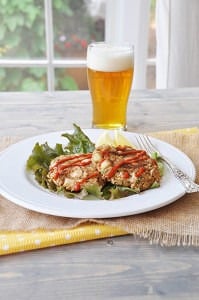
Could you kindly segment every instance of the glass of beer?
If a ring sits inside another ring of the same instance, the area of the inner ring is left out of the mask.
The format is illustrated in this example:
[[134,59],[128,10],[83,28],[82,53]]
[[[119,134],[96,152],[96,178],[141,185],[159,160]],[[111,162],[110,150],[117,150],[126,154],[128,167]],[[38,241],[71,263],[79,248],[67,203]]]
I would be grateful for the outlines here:
[[96,128],[113,129],[121,129],[126,130],[126,115],[128,100],[132,84],[134,69],[134,53],[133,46],[125,45],[117,45],[104,42],[98,42],[88,45],[87,54],[87,72],[88,84],[92,100],[93,114],[92,127]]

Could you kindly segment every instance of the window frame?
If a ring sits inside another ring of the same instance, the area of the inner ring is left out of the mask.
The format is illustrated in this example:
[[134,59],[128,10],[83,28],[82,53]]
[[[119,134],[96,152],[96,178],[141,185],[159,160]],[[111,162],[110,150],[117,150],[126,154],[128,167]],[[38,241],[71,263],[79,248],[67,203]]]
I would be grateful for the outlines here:
[[[141,2],[140,0],[117,0],[107,0],[106,3],[105,26],[105,38],[107,41],[112,40],[119,42],[125,39],[133,44],[136,42],[137,46],[135,52],[139,48],[135,56],[139,56],[135,62],[135,66],[139,64],[139,68],[136,69],[136,77],[134,81],[134,88],[146,88],[146,70],[147,66],[154,66],[156,63],[156,58],[147,58],[148,36],[148,32],[149,24],[146,20],[145,26],[140,29],[139,43],[137,43],[136,29],[129,32],[129,28],[134,28],[139,25],[136,23],[136,19],[132,17],[132,12],[137,10]],[[0,67],[12,68],[45,67],[47,72],[47,91],[51,92],[55,91],[55,68],[86,68],[86,59],[55,59],[54,54],[53,27],[53,19],[52,0],[44,0],[46,43],[46,58],[42,59],[0,59]],[[147,20],[149,17],[149,6],[150,0],[142,0],[143,5],[142,10],[142,17]],[[138,46],[142,44],[142,47]]]
[[55,68],[82,68],[86,67],[86,59],[55,59],[54,56],[53,30],[53,17],[52,4],[52,0],[44,0],[45,21],[46,43],[46,58],[42,59],[11,59],[13,58],[7,59],[0,59],[0,67],[13,68],[18,68],[39,67],[37,68],[45,67],[47,72],[47,92],[51,92],[55,91]]

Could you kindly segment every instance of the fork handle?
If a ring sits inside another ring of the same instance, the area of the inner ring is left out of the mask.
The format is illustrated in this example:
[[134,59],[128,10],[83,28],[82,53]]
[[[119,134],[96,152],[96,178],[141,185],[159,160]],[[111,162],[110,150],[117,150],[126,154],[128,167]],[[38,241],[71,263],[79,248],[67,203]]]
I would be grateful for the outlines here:
[[185,188],[186,192],[189,193],[199,192],[199,185],[194,182],[193,181],[192,179],[181,170],[172,163],[166,158],[161,156],[161,159],[166,163],[169,168],[173,173],[178,180],[182,183]]

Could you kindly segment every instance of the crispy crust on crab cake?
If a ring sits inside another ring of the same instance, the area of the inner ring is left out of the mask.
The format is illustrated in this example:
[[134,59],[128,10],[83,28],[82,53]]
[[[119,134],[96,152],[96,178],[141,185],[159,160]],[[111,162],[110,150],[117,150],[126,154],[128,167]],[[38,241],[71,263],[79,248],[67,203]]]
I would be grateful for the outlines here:
[[156,160],[152,159],[144,150],[138,150],[128,146],[122,146],[114,147],[106,145],[102,145],[95,149],[92,156],[92,161],[95,165],[98,171],[102,174],[102,178],[114,184],[129,187],[134,189],[138,191],[142,191],[147,189],[151,187],[154,182],[160,183],[160,172]]
[[104,184],[100,174],[91,160],[92,155],[93,154],[90,153],[86,154],[62,155],[52,160],[50,165],[49,170],[47,177],[49,182],[53,182],[57,187],[62,187],[70,191],[78,192],[82,189],[89,184],[93,184],[97,183],[100,187]]

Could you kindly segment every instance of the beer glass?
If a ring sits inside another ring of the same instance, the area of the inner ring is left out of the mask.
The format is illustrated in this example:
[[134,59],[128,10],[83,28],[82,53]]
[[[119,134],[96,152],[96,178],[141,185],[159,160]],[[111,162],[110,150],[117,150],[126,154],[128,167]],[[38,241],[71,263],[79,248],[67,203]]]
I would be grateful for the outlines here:
[[125,45],[118,45],[100,42],[88,44],[87,55],[87,72],[88,84],[92,100],[93,116],[92,125],[94,128],[115,129],[121,129],[126,130],[126,115],[128,100],[131,88],[134,70],[134,55],[133,46]]

